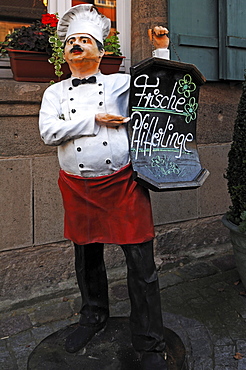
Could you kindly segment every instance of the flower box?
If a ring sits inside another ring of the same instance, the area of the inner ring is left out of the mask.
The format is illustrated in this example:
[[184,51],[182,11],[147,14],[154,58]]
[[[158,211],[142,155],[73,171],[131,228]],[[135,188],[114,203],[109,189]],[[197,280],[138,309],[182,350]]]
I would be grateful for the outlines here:
[[[52,80],[57,81],[60,79],[56,76],[54,70],[54,65],[48,62],[48,54],[44,52],[40,52],[21,50],[12,50],[8,49],[8,52],[10,59],[11,68],[13,73],[13,77],[16,81],[37,82],[49,82]],[[69,77],[70,71],[66,62],[62,67],[63,74],[60,78],[61,79],[65,79]]]
[[[54,65],[48,62],[48,54],[44,52],[40,52],[20,50],[13,50],[8,49],[8,53],[10,58],[10,63],[13,74],[13,78],[17,81],[28,82],[49,82],[52,80],[56,82],[67,78],[72,75],[66,62],[62,66],[63,75],[59,78],[55,75],[54,69]],[[104,55],[100,65],[100,69],[103,74],[117,73],[124,57],[120,56],[114,56]]]
[[101,72],[104,74],[110,74],[119,72],[119,69],[121,64],[124,57],[122,56],[118,56],[104,55],[101,62],[100,67]]

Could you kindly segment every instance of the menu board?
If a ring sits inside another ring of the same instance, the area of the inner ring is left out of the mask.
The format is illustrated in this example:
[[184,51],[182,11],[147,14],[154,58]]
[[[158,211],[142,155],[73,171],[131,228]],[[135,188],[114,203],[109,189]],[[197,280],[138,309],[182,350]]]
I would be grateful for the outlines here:
[[197,149],[196,138],[196,126],[198,111],[199,88],[205,82],[205,78],[194,65],[157,58],[149,58],[131,68],[130,113],[131,120],[128,127],[130,146],[130,154],[134,172],[135,180],[154,191],[175,190],[182,188],[195,188],[201,186],[210,172],[201,166]]

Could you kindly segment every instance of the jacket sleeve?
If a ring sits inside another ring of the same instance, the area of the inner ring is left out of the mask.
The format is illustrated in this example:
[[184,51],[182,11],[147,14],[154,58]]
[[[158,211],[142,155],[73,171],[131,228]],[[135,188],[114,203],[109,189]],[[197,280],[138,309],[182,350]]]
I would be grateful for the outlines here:
[[39,117],[39,128],[41,137],[45,144],[55,146],[72,139],[78,138],[82,136],[94,136],[98,134],[100,128],[95,121],[95,113],[89,112],[84,112],[83,117],[78,118],[69,119],[68,114],[64,114],[62,106],[67,104],[62,95],[62,84],[60,83],[48,87],[43,96]]

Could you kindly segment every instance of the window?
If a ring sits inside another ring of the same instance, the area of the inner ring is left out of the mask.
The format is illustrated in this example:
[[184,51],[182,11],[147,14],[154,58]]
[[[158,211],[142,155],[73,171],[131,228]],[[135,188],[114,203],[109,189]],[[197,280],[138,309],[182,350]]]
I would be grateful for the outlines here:
[[196,65],[208,80],[215,81],[222,79],[227,80],[243,80],[246,66],[246,0],[189,0],[189,2],[182,0],[169,0],[169,22],[171,59],[176,60],[180,58],[182,62],[192,63]]
[[17,28],[19,28],[23,26],[27,26],[37,19],[41,19],[42,14],[46,12],[46,8],[43,1],[39,0],[40,1],[34,0],[12,0],[11,2],[8,0],[1,0],[0,11],[0,41],[4,40],[6,35],[13,32]]
[[105,0],[95,0],[94,3],[94,4],[98,6],[103,5],[110,7],[116,7],[116,0],[115,1]]
[[115,31],[116,29],[116,0],[115,1],[109,0],[104,0],[84,1],[79,1],[73,0],[72,2],[72,6],[85,3],[94,4],[100,12],[106,16],[111,19],[111,33]]

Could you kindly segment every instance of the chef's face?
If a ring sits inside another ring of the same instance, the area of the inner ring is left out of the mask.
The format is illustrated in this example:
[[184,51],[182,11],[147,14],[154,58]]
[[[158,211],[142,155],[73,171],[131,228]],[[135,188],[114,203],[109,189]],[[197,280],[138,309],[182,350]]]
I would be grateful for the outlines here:
[[104,50],[99,50],[95,39],[91,36],[87,34],[81,34],[77,33],[79,34],[74,34],[68,37],[65,44],[64,53],[64,58],[68,64],[72,63],[91,62],[100,63],[100,58],[104,55]]

